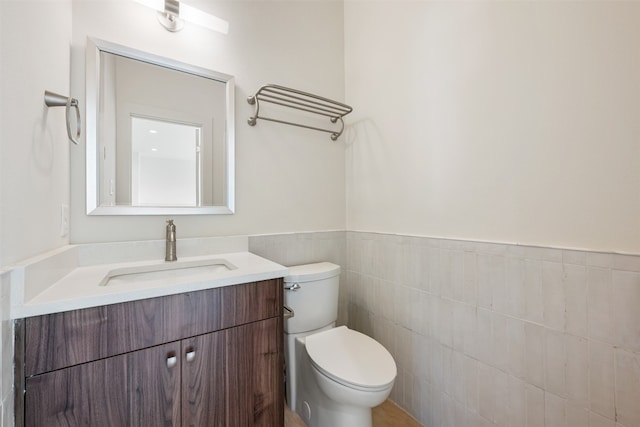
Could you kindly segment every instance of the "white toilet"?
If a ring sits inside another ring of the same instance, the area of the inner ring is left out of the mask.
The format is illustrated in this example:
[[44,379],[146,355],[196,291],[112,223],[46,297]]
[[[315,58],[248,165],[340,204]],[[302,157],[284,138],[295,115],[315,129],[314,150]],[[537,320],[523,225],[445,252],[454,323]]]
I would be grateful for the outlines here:
[[371,408],[380,404],[389,396],[397,373],[396,366],[392,356],[380,343],[363,334],[343,326],[335,328],[337,316],[340,267],[331,263],[324,262],[313,264],[289,267],[289,275],[284,280],[284,304],[294,311],[294,316],[284,321],[285,340],[286,388],[288,405],[311,427],[372,427]]

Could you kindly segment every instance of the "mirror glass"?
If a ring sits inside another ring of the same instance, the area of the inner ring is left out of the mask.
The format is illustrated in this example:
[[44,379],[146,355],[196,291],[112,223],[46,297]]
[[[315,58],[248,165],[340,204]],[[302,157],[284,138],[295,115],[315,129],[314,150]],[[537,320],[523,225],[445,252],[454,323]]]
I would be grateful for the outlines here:
[[231,214],[234,210],[234,80],[232,76],[139,51],[100,40],[89,39],[87,45],[87,213],[93,215]]
[[200,189],[203,177],[199,174],[200,168],[200,137],[203,127],[191,125],[138,117],[131,115],[131,205],[136,206],[189,206],[193,207],[202,205]]

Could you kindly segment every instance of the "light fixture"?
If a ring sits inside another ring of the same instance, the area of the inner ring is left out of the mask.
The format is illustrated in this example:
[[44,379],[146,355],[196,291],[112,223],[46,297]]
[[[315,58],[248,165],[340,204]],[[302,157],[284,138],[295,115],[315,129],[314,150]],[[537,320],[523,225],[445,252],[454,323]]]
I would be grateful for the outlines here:
[[208,29],[226,34],[228,33],[229,23],[222,19],[204,12],[177,0],[133,0],[139,3],[158,11],[158,19],[161,25],[169,31],[175,32],[181,30],[184,26],[185,21],[201,26]]

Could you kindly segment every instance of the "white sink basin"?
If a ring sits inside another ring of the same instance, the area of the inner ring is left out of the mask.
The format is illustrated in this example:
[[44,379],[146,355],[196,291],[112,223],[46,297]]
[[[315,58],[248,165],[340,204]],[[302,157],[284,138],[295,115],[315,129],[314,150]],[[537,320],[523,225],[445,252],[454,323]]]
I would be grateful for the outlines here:
[[150,264],[112,269],[106,274],[99,284],[99,286],[111,286],[167,279],[179,279],[187,277],[197,276],[210,277],[215,278],[219,273],[237,269],[234,265],[223,259],[207,259],[205,260],[166,262],[162,264]]

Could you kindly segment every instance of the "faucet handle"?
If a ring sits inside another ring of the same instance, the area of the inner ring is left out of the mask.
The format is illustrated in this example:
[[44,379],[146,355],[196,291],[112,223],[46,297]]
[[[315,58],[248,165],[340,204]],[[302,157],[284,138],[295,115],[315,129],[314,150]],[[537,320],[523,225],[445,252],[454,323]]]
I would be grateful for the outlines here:
[[167,234],[171,233],[175,234],[176,230],[176,227],[173,219],[171,219],[166,221],[167,224],[166,228]]

